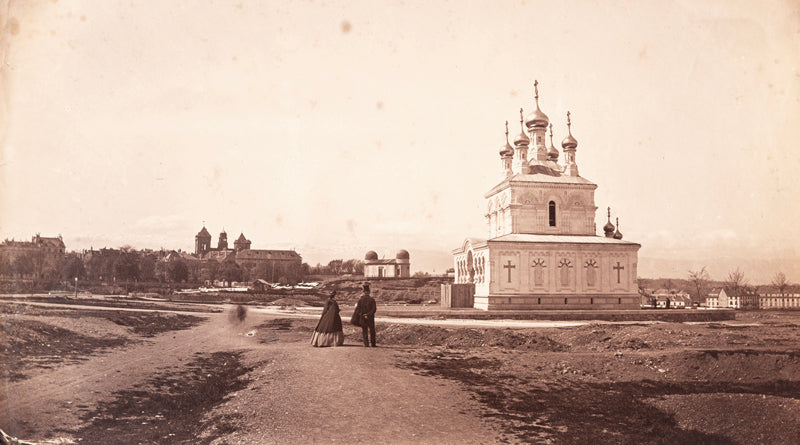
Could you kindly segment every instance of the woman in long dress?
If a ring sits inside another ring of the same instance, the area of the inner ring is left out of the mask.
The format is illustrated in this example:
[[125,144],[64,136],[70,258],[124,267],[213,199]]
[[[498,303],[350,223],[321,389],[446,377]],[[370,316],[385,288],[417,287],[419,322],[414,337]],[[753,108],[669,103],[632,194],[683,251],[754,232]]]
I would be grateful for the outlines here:
[[342,346],[344,341],[343,328],[338,304],[334,298],[336,293],[335,291],[330,294],[317,326],[312,337],[311,344],[316,347],[338,346]]

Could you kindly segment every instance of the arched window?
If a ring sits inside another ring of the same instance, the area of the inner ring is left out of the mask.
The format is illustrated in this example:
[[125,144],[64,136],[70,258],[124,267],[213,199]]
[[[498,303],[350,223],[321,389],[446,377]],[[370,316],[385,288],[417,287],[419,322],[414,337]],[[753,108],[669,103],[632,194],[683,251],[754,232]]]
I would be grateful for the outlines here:
[[556,205],[554,201],[550,201],[549,204],[549,226],[551,227],[555,227],[556,225]]

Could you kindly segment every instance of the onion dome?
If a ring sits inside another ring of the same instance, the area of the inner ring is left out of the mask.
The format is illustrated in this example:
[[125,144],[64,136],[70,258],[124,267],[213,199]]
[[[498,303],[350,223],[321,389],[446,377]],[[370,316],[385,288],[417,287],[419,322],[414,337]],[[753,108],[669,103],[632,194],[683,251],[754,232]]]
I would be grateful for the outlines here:
[[505,122],[506,128],[505,132],[506,140],[505,145],[504,145],[500,148],[499,153],[501,157],[513,156],[514,151],[508,140],[508,121]]
[[610,207],[608,207],[608,221],[605,226],[604,224],[603,230],[606,237],[611,237],[614,235],[615,227],[610,221]]
[[614,240],[615,239],[621,240],[623,237],[622,233],[619,230],[619,225],[618,218],[616,218],[617,227],[616,231],[613,236]]
[[366,261],[373,261],[378,259],[378,254],[374,251],[370,251],[366,253],[365,258]]
[[526,119],[525,124],[528,129],[539,127],[547,127],[549,123],[549,118],[540,110],[538,102],[538,81],[535,81],[534,85],[535,89],[535,96],[536,110],[528,115]]
[[408,260],[410,257],[409,252],[405,250],[402,249],[398,251],[396,255],[396,259]]
[[553,161],[557,161],[559,154],[558,150],[554,147],[553,140],[552,124],[549,125],[550,133],[550,146],[548,150],[548,156],[549,160]]
[[571,133],[571,128],[570,113],[568,110],[567,115],[568,135],[562,142],[562,146],[565,150],[568,149],[575,150],[578,144],[577,140],[573,137]]
[[520,117],[521,133],[514,139],[514,143],[517,147],[521,145],[525,146],[529,145],[530,141],[529,137],[526,134],[523,122],[523,110],[524,109],[520,108]]

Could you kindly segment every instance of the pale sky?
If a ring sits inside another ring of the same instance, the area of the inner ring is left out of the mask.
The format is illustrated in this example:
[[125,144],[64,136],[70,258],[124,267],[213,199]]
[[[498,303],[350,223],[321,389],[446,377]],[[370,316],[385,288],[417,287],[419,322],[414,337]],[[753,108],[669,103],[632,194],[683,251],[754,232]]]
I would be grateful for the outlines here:
[[556,146],[566,135],[566,111],[571,111],[580,175],[596,183],[597,228],[603,227],[607,205],[619,219],[625,239],[640,243],[640,277],[686,277],[686,270],[707,266],[713,278],[722,279],[738,265],[752,283],[767,283],[777,270],[800,282],[800,9],[795,1],[349,2],[0,0],[2,35],[0,78],[0,239],[63,235],[68,250],[123,246],[194,250],[194,236],[204,224],[215,238],[224,227],[231,241],[243,231],[256,248],[295,248],[310,265],[336,258],[361,258],[368,249],[391,258],[399,248],[411,252],[412,269],[442,272],[453,264],[449,253],[467,237],[487,237],[484,194],[498,182],[505,120],[509,120],[512,137],[519,132],[519,108],[533,109],[533,80],[539,81],[540,105],[554,125]]

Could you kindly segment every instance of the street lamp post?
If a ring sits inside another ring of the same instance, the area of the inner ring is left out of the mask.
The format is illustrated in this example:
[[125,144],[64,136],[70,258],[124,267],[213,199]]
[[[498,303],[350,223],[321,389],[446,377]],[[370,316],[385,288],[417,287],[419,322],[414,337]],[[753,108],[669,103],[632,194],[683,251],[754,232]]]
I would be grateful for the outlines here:
[[79,298],[78,297],[78,278],[77,275],[74,279],[75,283],[75,299]]

